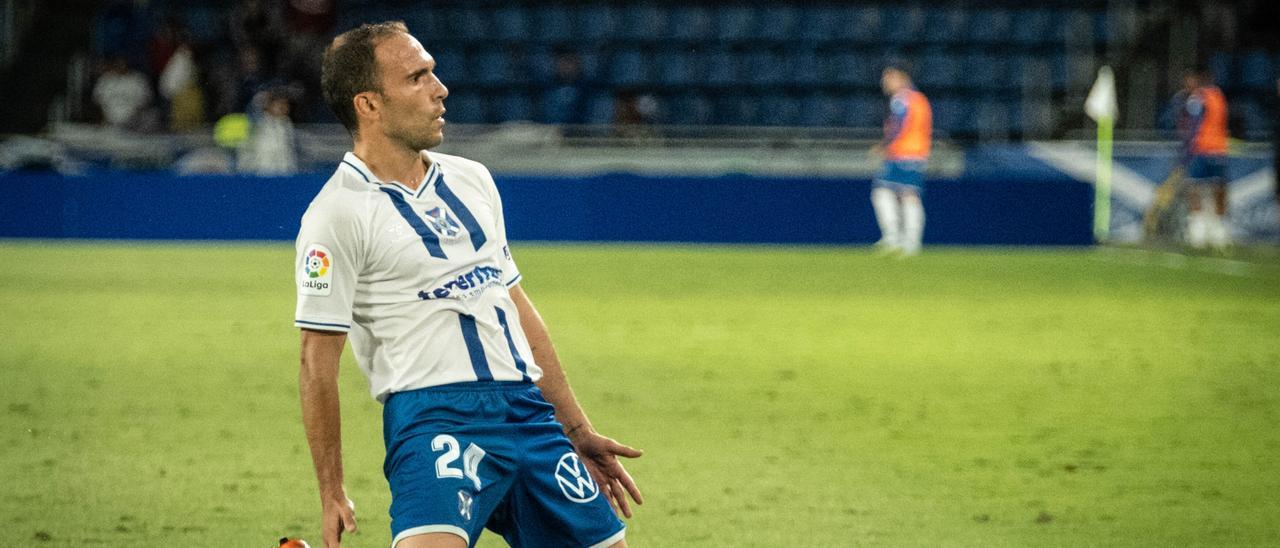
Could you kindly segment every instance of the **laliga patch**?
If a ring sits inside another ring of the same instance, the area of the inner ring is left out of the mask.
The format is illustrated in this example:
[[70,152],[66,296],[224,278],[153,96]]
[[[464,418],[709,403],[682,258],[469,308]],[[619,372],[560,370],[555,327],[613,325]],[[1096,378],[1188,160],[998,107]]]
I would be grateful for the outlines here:
[[318,244],[313,244],[307,248],[302,260],[298,279],[300,295],[330,296],[332,288],[333,256],[326,247]]

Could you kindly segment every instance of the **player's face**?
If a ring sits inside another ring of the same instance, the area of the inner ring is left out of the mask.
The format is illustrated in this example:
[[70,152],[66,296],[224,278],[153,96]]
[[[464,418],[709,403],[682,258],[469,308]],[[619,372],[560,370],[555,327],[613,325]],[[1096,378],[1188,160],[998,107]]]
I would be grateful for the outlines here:
[[442,142],[445,110],[443,102],[448,95],[448,90],[435,74],[435,61],[415,38],[407,34],[398,34],[380,42],[375,49],[375,57],[378,63],[382,89],[382,110],[380,119],[383,131],[386,136],[412,150],[420,150],[433,148]]
[[890,69],[883,72],[881,81],[882,91],[886,96],[891,96],[903,87],[902,80],[902,74],[896,70]]
[[1198,78],[1194,75],[1188,74],[1183,77],[1183,86],[1185,91],[1189,92],[1193,92],[1198,86]]

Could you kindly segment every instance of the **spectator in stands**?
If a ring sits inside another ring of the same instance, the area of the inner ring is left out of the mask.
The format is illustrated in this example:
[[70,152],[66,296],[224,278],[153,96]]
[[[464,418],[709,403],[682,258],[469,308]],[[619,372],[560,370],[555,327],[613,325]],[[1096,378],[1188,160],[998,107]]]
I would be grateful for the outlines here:
[[240,69],[236,103],[238,110],[245,111],[250,107],[249,102],[269,85],[272,76],[268,68],[263,65],[259,50],[255,48],[244,48],[239,51]]
[[239,52],[252,51],[258,56],[257,63],[269,70],[274,70],[277,60],[276,55],[280,50],[286,34],[281,11],[277,2],[273,0],[242,0],[232,11],[230,18],[230,32],[233,44]]
[[885,138],[873,151],[884,156],[883,168],[874,181],[871,200],[883,237],[876,245],[884,252],[909,256],[918,254],[921,247],[925,216],[921,198],[924,188],[924,173],[931,149],[932,119],[931,107],[925,96],[914,88],[911,78],[903,68],[891,65],[883,71],[881,82],[883,93],[890,98],[889,113],[884,125]]
[[570,50],[562,49],[555,53],[554,62],[554,86],[548,95],[545,116],[547,122],[555,124],[563,124],[578,125],[587,123],[587,111],[588,89],[584,81],[580,57]]
[[291,174],[297,171],[297,145],[293,126],[290,116],[290,101],[288,92],[283,89],[274,89],[260,93],[253,99],[252,118],[252,127],[249,139],[240,149],[238,167],[240,172],[274,176]]
[[169,129],[175,131],[190,131],[200,128],[204,123],[204,97],[198,81],[198,69],[193,51],[185,42],[180,40],[160,74],[159,83],[160,94],[168,103],[168,111]]
[[614,119],[615,134],[620,137],[639,138],[656,136],[656,132],[651,126],[656,120],[658,112],[658,102],[652,95],[642,93],[632,90],[622,90],[616,95]]
[[[1185,167],[1187,180],[1190,184],[1188,191],[1187,243],[1194,248],[1201,249],[1210,246],[1221,251],[1231,244],[1226,216],[1228,211],[1227,196],[1228,108],[1224,93],[1212,82],[1212,77],[1207,70],[1197,68],[1184,72],[1183,100],[1178,113],[1178,128],[1183,140],[1181,165]],[[1213,198],[1212,211],[1204,202],[1210,192]]]
[[143,117],[145,110],[152,102],[152,91],[146,77],[141,73],[131,68],[124,57],[117,55],[107,60],[106,69],[96,82],[93,92],[93,101],[101,109],[104,124],[110,127],[122,129],[144,129]]

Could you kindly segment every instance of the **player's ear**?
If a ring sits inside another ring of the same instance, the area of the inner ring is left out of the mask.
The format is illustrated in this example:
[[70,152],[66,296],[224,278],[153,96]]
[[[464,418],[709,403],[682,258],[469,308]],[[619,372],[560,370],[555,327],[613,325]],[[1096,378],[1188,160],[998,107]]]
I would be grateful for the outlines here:
[[358,116],[376,116],[380,111],[381,104],[380,97],[375,92],[363,92],[353,96],[353,106]]

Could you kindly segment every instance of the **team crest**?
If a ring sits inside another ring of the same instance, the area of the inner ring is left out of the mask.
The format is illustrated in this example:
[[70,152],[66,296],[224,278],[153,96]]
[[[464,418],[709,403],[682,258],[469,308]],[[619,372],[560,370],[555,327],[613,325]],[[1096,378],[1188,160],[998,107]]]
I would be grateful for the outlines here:
[[599,493],[598,487],[576,453],[568,452],[560,458],[555,471],[556,480],[565,497],[574,503],[585,503],[595,499]]
[[461,226],[449,211],[440,207],[436,207],[425,212],[425,220],[429,227],[438,235],[443,238],[455,238],[461,233]]

